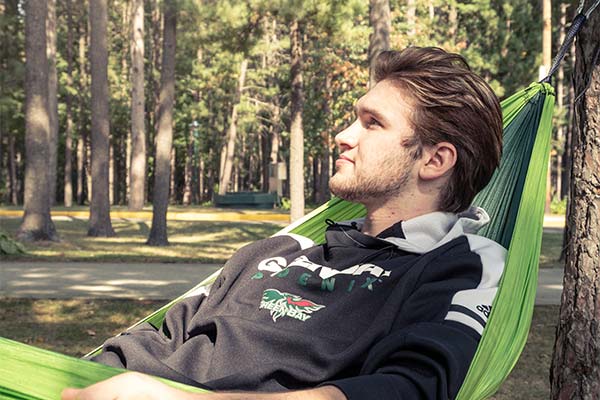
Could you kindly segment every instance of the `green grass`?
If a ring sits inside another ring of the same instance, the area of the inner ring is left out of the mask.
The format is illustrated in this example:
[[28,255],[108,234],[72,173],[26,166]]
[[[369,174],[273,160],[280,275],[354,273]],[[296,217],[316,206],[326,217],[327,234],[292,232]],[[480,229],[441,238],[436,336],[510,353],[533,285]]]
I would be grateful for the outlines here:
[[492,399],[497,400],[527,400],[546,399],[550,398],[549,372],[554,344],[556,326],[558,321],[559,309],[558,305],[550,306],[535,306],[534,313],[527,343],[520,358],[512,372]]
[[[73,218],[69,220],[56,220],[55,224],[61,238],[60,243],[46,242],[34,244],[25,244],[27,255],[3,256],[4,260],[65,262],[72,261],[116,262],[172,262],[223,263],[239,248],[247,243],[270,236],[282,228],[276,224],[252,222],[182,221],[168,221],[170,247],[153,247],[145,245],[150,228],[150,221],[113,220],[113,226],[118,236],[111,238],[95,238],[87,237],[87,220]],[[540,259],[540,268],[562,268],[563,264],[559,259],[562,246],[562,229],[545,229],[542,239],[542,249]],[[19,227],[20,218],[0,218],[0,228],[14,237]]]
[[[168,221],[170,246],[154,247],[145,245],[150,229],[150,221],[113,220],[113,228],[118,236],[110,238],[93,238],[87,236],[88,225],[87,220],[73,218],[69,220],[56,220],[55,224],[61,239],[58,243],[53,242],[29,243],[25,244],[27,254],[23,255],[6,257],[5,260],[36,261],[54,261],[58,262],[77,261],[123,262],[184,262],[207,263],[223,263],[239,248],[247,243],[270,236],[282,227],[267,223],[196,221]],[[0,222],[1,228],[14,237],[19,227],[20,218],[2,218]]]
[[[45,300],[23,299],[0,299],[0,332],[2,336],[65,354],[79,357],[91,350],[108,338],[122,331],[146,314],[162,305],[162,301],[106,300]],[[554,332],[558,316],[558,306],[536,306],[528,340],[522,355],[511,374],[493,398],[495,400],[509,400],[522,399],[532,400],[549,398],[549,386],[548,377],[554,340]]]
[[39,347],[78,357],[82,356],[100,344],[106,339],[119,333],[165,303],[165,301],[101,300],[54,300],[32,299],[15,299],[5,298],[0,300],[0,330],[1,336]]

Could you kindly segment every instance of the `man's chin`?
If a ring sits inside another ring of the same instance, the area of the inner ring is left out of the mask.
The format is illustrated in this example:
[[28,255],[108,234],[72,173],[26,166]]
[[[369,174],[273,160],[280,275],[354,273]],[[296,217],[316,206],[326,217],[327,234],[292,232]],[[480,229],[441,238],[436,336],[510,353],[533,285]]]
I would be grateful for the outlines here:
[[352,202],[360,202],[361,197],[359,191],[352,187],[347,187],[349,186],[344,187],[335,184],[330,181],[329,190],[330,188],[331,193],[340,198]]

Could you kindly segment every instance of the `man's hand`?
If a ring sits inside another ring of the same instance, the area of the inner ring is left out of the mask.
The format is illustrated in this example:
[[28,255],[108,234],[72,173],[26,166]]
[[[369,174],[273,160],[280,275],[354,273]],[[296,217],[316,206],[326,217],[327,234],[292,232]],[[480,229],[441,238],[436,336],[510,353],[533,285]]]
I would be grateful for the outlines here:
[[170,387],[155,379],[143,374],[134,372],[128,372],[100,382],[83,389],[65,388],[61,394],[61,400],[102,400],[106,399],[115,400],[131,400],[135,399],[144,400],[154,400],[167,399],[188,400],[197,399],[194,394]]
[[346,400],[345,396],[340,390],[333,386],[325,386],[318,388],[301,391],[274,393],[217,393],[192,393],[173,388],[149,376],[134,372],[128,372],[100,382],[83,389],[65,388],[61,395],[61,400],[166,400],[170,399],[187,400],[268,400]]

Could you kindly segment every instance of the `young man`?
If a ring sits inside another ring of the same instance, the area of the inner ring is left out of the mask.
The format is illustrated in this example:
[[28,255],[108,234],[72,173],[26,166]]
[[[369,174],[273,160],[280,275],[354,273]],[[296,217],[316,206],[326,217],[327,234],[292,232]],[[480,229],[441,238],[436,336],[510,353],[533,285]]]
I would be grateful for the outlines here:
[[367,215],[364,220],[328,224],[325,245],[315,246],[309,239],[295,235],[281,235],[246,246],[234,255],[207,295],[187,299],[171,309],[160,332],[148,325],[108,341],[97,361],[214,389],[217,393],[202,395],[182,393],[142,374],[125,374],[82,390],[67,389],[62,399],[130,398],[317,399],[443,399],[455,397],[465,376],[487,320],[503,267],[505,250],[496,243],[474,234],[489,219],[482,209],[468,208],[475,194],[487,184],[500,159],[502,123],[499,104],[488,84],[469,70],[462,57],[436,48],[409,48],[401,52],[384,52],[378,57],[375,71],[377,84],[356,103],[356,122],[335,137],[340,153],[329,187],[337,196],[366,205]]

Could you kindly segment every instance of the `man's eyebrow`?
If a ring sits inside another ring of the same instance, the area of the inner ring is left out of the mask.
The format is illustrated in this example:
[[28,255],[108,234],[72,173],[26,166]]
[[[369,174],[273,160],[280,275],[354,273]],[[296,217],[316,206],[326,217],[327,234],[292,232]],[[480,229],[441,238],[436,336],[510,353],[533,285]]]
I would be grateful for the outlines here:
[[383,123],[387,122],[387,118],[385,118],[385,116],[375,109],[367,106],[361,106],[357,103],[354,108],[357,115],[364,114],[369,114],[371,115],[377,120],[381,123]]

